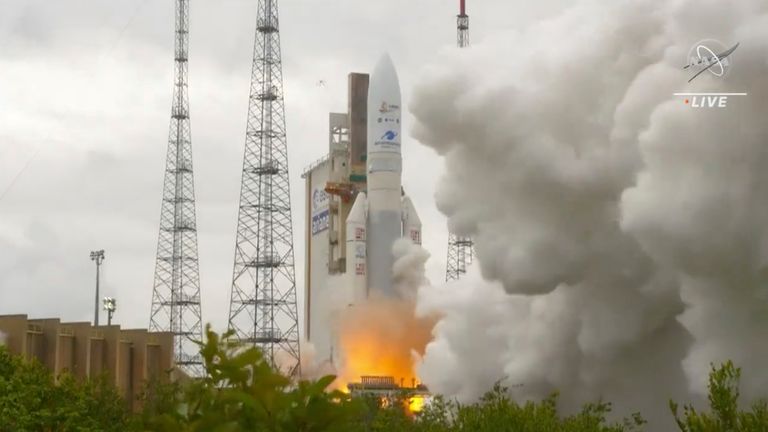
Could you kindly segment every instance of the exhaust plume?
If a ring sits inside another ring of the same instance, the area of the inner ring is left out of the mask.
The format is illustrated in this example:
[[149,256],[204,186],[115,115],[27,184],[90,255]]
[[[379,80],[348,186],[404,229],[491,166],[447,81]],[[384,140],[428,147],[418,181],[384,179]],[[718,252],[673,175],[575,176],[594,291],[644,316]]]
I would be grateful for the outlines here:
[[[552,19],[494,36],[466,50],[445,52],[426,69],[409,107],[416,119],[413,136],[445,157],[447,167],[435,197],[454,233],[473,236],[480,267],[464,280],[442,286],[427,286],[418,293],[418,312],[440,315],[418,373],[433,391],[471,401],[501,378],[519,398],[538,398],[559,389],[566,408],[599,398],[614,401],[617,412],[641,411],[649,419],[668,419],[667,399],[689,399],[704,392],[710,363],[732,359],[744,368],[743,394],[747,397],[765,396],[768,322],[768,149],[768,61],[768,3],[756,0],[730,2],[580,1]],[[705,37],[739,45],[726,78],[706,73],[688,84],[689,73],[683,70],[690,47]],[[693,108],[674,92],[749,92],[747,97],[730,98],[726,109]]]
[[399,383],[408,386],[421,381],[415,372],[415,365],[424,353],[425,346],[430,341],[434,318],[430,315],[416,316],[415,309],[418,290],[427,284],[424,272],[424,265],[429,255],[421,246],[415,245],[407,237],[397,241],[393,246],[395,258],[393,274],[394,286],[400,297],[394,299],[377,294],[377,290],[372,290],[367,301],[352,306],[342,313],[338,313],[338,328],[341,363],[339,367],[336,385],[341,389],[351,382],[358,382],[363,375],[391,376]]

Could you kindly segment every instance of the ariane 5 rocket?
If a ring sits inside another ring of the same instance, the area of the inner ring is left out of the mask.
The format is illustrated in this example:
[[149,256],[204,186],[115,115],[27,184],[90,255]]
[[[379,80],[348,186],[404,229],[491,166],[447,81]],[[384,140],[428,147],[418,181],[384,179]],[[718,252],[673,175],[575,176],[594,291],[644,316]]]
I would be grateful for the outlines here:
[[388,297],[394,297],[398,295],[393,286],[393,244],[398,238],[407,237],[417,244],[421,244],[421,223],[411,200],[403,193],[402,182],[401,95],[397,73],[390,57],[385,54],[377,64],[370,78],[368,93],[367,134],[367,193],[359,192],[347,218],[346,227],[347,255],[346,272],[352,280],[355,301],[364,300],[374,291]]

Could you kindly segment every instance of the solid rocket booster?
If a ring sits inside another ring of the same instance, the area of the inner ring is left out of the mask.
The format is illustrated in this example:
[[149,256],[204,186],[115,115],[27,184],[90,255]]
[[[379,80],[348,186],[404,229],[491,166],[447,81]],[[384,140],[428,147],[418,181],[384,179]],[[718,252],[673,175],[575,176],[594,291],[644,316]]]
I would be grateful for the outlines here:
[[403,236],[411,238],[415,243],[421,244],[421,222],[410,199],[402,193],[401,114],[401,98],[398,77],[391,59],[388,55],[384,55],[377,64],[370,78],[368,96],[367,179],[367,194],[358,194],[347,221],[347,274],[352,276],[357,300],[362,290],[367,297],[373,289],[387,296],[396,296],[392,281],[394,259],[392,249],[394,242]]
[[366,256],[366,193],[360,192],[355,200],[347,218],[346,227],[346,249],[347,253],[346,268],[346,273],[351,279],[351,285],[352,293],[350,293],[349,303],[357,303],[362,301],[367,297],[366,274],[367,261]]

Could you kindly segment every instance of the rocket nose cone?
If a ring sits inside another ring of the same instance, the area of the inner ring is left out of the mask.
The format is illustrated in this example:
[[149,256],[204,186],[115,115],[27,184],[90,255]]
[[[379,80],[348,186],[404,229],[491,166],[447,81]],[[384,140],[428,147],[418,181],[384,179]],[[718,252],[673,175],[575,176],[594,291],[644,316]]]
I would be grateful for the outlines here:
[[394,64],[389,54],[386,53],[381,56],[376,65],[374,69],[373,75],[372,79],[390,79],[392,78],[397,79],[397,75]]
[[388,52],[385,52],[379,59],[376,66],[376,70],[387,68],[388,69],[394,70],[394,64],[390,55]]

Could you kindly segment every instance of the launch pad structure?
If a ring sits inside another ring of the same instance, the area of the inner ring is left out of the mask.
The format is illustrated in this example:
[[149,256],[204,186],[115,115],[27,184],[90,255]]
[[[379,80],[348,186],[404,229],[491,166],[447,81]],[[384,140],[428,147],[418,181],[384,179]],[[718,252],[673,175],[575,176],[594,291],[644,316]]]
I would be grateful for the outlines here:
[[408,412],[414,414],[420,412],[424,406],[426,401],[433,396],[425,385],[412,381],[408,387],[401,378],[400,384],[396,383],[394,377],[388,376],[362,376],[360,382],[350,383],[347,387],[349,394],[353,397],[374,397],[380,400],[383,405],[395,403],[399,400],[407,403]]
[[[305,235],[306,239],[305,292],[305,337],[317,345],[320,350],[317,357],[331,362],[332,351],[321,347],[328,346],[331,337],[330,330],[324,322],[321,301],[329,296],[328,285],[330,278],[346,272],[347,250],[345,223],[359,191],[364,191],[367,186],[366,168],[367,112],[369,74],[351,73],[348,77],[348,113],[329,113],[328,153],[303,171],[306,190],[306,218]],[[349,304],[353,301],[352,297],[340,300]]]

